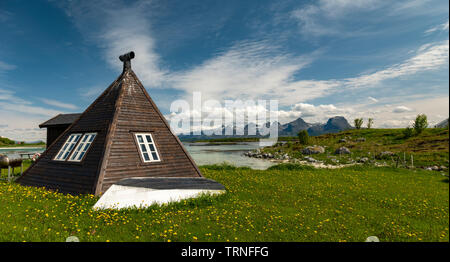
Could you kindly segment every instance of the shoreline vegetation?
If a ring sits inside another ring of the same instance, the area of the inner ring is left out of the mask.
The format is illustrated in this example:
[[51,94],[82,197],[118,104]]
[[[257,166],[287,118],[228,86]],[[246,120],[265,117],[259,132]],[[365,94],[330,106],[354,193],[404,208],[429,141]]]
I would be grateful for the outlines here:
[[351,165],[361,165],[386,166],[410,168],[422,168],[448,172],[449,164],[449,128],[427,128],[419,135],[411,137],[405,137],[401,129],[355,129],[332,134],[309,137],[308,143],[299,143],[298,138],[279,142],[272,146],[264,147],[258,150],[246,152],[245,156],[265,159],[281,163],[294,163],[333,168]]

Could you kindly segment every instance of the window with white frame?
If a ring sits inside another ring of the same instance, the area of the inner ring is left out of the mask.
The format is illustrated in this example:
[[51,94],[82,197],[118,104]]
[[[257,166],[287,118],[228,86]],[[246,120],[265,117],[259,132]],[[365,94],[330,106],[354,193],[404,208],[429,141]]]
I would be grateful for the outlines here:
[[65,161],[69,155],[70,153],[77,143],[82,135],[83,134],[77,133],[73,134],[71,134],[67,139],[63,146],[62,146],[60,150],[54,159],[55,160],[61,161]]
[[143,161],[146,162],[159,162],[160,158],[156,147],[152,136],[150,133],[136,133],[135,135],[139,150]]
[[84,133],[82,137],[76,148],[68,160],[69,161],[80,162],[83,158],[93,141],[97,133]]

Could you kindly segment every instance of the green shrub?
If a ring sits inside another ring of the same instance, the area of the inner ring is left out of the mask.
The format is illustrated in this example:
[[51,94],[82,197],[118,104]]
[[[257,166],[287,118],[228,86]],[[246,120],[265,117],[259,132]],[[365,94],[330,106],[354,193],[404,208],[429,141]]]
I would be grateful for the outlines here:
[[413,136],[413,130],[412,128],[408,126],[408,127],[405,128],[402,132],[405,138],[409,138]]
[[372,127],[373,123],[373,118],[368,118],[367,128],[370,129]]
[[416,133],[416,135],[417,135],[423,132],[427,127],[428,126],[427,117],[425,114],[419,114],[416,118],[413,126]]
[[298,135],[299,140],[300,144],[305,145],[307,145],[308,144],[310,139],[309,138],[308,132],[305,130],[303,130],[299,132]]
[[358,119],[354,119],[354,124],[356,129],[360,129],[363,123],[363,119],[361,118],[356,118]]

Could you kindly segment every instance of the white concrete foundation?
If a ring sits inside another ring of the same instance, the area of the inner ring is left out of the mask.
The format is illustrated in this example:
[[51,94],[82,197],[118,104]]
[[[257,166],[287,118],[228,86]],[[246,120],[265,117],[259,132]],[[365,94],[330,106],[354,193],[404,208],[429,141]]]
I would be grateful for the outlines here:
[[215,195],[225,193],[225,189],[166,189],[168,188],[160,189],[150,188],[146,187],[128,186],[114,184],[104,193],[94,206],[93,209],[97,210],[102,209],[140,208],[144,208],[156,204],[160,205],[172,202],[176,202],[185,199],[194,198],[204,194],[208,194]]

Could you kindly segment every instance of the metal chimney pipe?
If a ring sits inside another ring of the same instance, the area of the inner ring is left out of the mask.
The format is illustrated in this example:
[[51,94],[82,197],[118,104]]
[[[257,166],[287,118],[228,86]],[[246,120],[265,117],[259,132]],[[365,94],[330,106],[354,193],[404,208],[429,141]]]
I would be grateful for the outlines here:
[[123,66],[123,70],[131,69],[131,58],[132,60],[135,56],[135,53],[132,51],[125,54],[119,56],[119,59],[124,63]]

